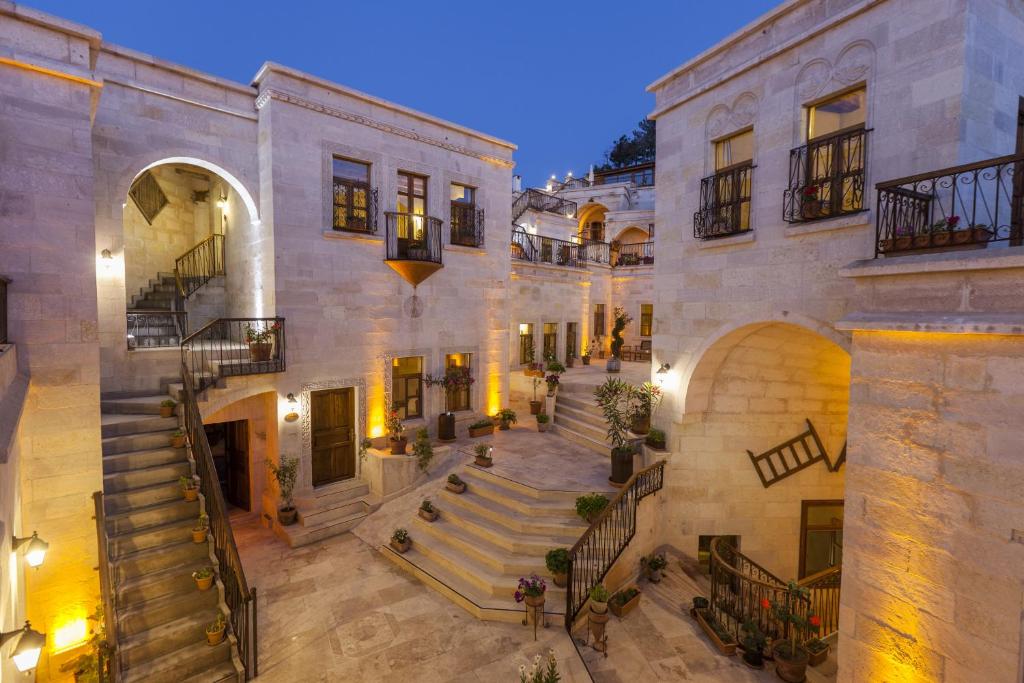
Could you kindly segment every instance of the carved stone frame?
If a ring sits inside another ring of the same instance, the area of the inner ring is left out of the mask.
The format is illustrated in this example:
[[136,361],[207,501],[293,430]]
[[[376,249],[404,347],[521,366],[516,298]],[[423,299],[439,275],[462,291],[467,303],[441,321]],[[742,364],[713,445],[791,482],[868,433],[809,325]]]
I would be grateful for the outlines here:
[[312,471],[311,393],[320,390],[344,388],[354,388],[356,395],[356,423],[354,430],[356,437],[356,466],[355,479],[361,478],[361,462],[358,456],[358,444],[365,436],[364,431],[367,423],[366,402],[366,381],[362,378],[345,378],[341,379],[331,379],[308,383],[301,385],[300,392],[301,418],[302,422],[301,433],[300,472],[301,477],[300,490],[313,491]]

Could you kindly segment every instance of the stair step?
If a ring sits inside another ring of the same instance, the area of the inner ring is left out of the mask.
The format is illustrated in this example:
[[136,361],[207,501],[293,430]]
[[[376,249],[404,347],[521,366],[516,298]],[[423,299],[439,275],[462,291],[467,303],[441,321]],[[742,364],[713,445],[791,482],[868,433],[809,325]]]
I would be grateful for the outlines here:
[[481,539],[510,553],[531,556],[542,555],[552,548],[559,547],[572,547],[583,532],[560,527],[560,532],[555,534],[515,533],[492,519],[468,509],[462,508],[456,505],[447,505],[447,511],[443,510],[438,520],[459,528],[471,536]]
[[108,532],[112,537],[135,532],[171,522],[189,520],[197,522],[200,511],[199,501],[186,501],[181,496],[173,500],[159,503],[154,505],[137,508],[106,517]]
[[556,423],[554,426],[554,432],[564,438],[593,452],[604,456],[610,458],[610,447],[606,444],[584,435],[577,432],[563,424],[560,425]]
[[105,398],[101,399],[101,412],[106,413],[158,415],[160,410],[160,403],[168,398],[166,395],[157,394],[145,396],[109,399]]
[[573,406],[568,405],[564,405],[560,402],[556,405],[555,416],[566,416],[585,424],[598,430],[601,434],[605,434],[607,430],[607,424],[603,417],[596,416],[589,412]]
[[135,451],[150,450],[168,447],[175,429],[165,429],[167,430],[145,433],[114,436],[102,439],[102,451],[105,455]]
[[411,535],[422,544],[431,538],[434,542],[449,546],[453,551],[461,554],[488,568],[494,573],[522,576],[531,573],[545,573],[544,557],[539,548],[537,553],[511,553],[490,540],[479,536],[457,525],[449,517],[439,518],[433,522],[429,522],[417,516],[414,520]]
[[299,518],[300,523],[305,529],[323,525],[327,523],[360,514],[367,515],[372,509],[364,500],[356,500],[341,504],[335,507],[317,509],[307,512],[300,511]]
[[207,545],[193,543],[190,537],[174,543],[133,552],[118,557],[114,563],[117,579],[121,582],[129,582],[137,577],[147,574],[158,573],[177,566],[188,566],[196,562],[204,562],[209,563],[209,549]]
[[605,431],[588,423],[580,421],[561,412],[556,412],[554,419],[554,424],[568,430],[575,432],[596,442],[602,442],[605,438]]
[[169,654],[198,642],[206,642],[205,627],[215,620],[220,611],[217,606],[196,610],[187,615],[131,636],[118,644],[121,651],[123,665],[128,669],[140,666],[147,662]]
[[519,513],[491,500],[476,495],[468,488],[465,494],[456,494],[445,489],[441,491],[437,506],[443,516],[448,508],[459,510],[467,510],[488,519],[513,532],[551,536],[564,536],[568,530],[573,529],[581,533],[586,527],[582,520],[568,517],[561,517],[557,519],[538,517],[525,519]]
[[153,416],[148,415],[114,414],[103,413],[101,417],[101,436],[105,438],[174,430],[180,426],[177,417],[162,418],[158,415]]
[[285,527],[275,523],[273,531],[293,548],[308,545],[316,542],[342,533],[351,529],[365,518],[369,512],[358,512],[349,516],[324,522],[320,524],[308,526],[296,524]]
[[117,608],[117,626],[119,636],[126,638],[181,618],[200,610],[216,608],[220,600],[219,592],[214,586],[206,591],[193,590],[189,592],[168,594],[161,597],[132,605]]
[[491,480],[480,478],[475,478],[467,484],[467,489],[466,493],[484,498],[510,510],[515,514],[530,517],[556,519],[571,518],[576,517],[574,506],[574,498],[570,500],[552,501],[543,499],[539,499],[500,485]]
[[104,493],[118,493],[163,483],[172,483],[177,484],[180,476],[189,476],[191,473],[190,464],[186,461],[120,472],[116,472],[104,475]]
[[191,541],[191,530],[194,525],[192,520],[182,520],[148,528],[110,538],[110,546],[112,554],[115,558],[141,550],[157,547],[162,545],[178,543],[184,539]]
[[124,683],[179,683],[182,679],[217,667],[225,661],[230,662],[231,654],[230,640],[226,639],[216,646],[208,646],[205,633],[201,633],[201,640],[197,639],[195,643],[137,666],[127,668],[124,672]]
[[567,407],[574,410],[588,415],[598,419],[603,425],[605,421],[603,413],[600,407],[595,403],[592,395],[579,393],[569,393],[563,394],[560,389],[556,403],[556,414],[560,407]]
[[551,502],[560,502],[574,510],[576,497],[593,491],[589,490],[583,491],[555,490],[538,489],[494,473],[491,469],[483,468],[470,464],[462,470],[461,474],[468,478],[467,483],[471,484],[474,479],[481,480],[493,485],[501,487],[525,496],[529,499],[543,500]]
[[121,473],[139,469],[144,469],[162,465],[168,465],[176,463],[188,463],[186,448],[172,448],[168,447],[156,449],[112,454],[103,457],[103,474]]
[[120,492],[113,492],[105,491],[104,498],[108,515],[115,515],[150,506],[183,498],[179,482],[175,480],[156,483],[152,485]]
[[[174,594],[191,595],[199,592],[192,577],[192,572],[211,566],[211,561],[208,556],[194,558],[192,562],[173,566],[158,572],[145,573],[132,578],[117,587],[118,604],[123,607],[140,604]],[[202,544],[202,547],[209,549],[207,545]]]
[[238,669],[233,661],[224,662],[188,678],[179,683],[226,683],[230,682],[239,683],[244,683],[244,670]]

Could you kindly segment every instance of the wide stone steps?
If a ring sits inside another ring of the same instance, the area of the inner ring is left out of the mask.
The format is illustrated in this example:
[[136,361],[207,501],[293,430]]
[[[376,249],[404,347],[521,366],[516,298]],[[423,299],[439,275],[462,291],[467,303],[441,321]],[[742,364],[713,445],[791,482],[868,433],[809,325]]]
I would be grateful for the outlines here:
[[187,501],[179,496],[176,499],[158,503],[150,506],[134,507],[124,512],[110,515],[106,517],[108,535],[115,536],[132,533],[170,522],[188,520],[197,522],[200,512],[200,505],[198,501]]
[[433,522],[429,522],[418,517],[414,520],[414,526],[411,532],[414,538],[421,539],[421,548],[430,539],[455,551],[487,567],[493,572],[510,575],[526,575],[532,573],[545,574],[544,555],[553,546],[538,543],[531,553],[511,553],[497,544],[455,524],[451,519],[451,515],[443,515]]
[[168,447],[172,436],[177,427],[172,428],[161,431],[114,436],[102,439],[102,454],[108,455],[146,450],[151,450]]
[[206,640],[205,631],[206,625],[214,621],[221,610],[214,606],[205,609],[195,610],[182,617],[153,628],[146,632],[129,637],[118,644],[121,654],[123,665],[128,669],[142,666],[149,662],[199,642]]
[[554,417],[554,421],[555,425],[560,427],[564,430],[568,430],[585,437],[596,443],[600,443],[605,439],[606,431],[587,422],[583,422],[575,418],[570,416],[556,408],[556,413]]
[[173,463],[107,474],[104,475],[104,490],[113,493],[119,493],[170,482],[177,482],[181,476],[191,476],[190,465],[186,462]]
[[210,647],[206,641],[205,632],[200,631],[200,639],[186,647],[178,649],[155,659],[145,662],[138,666],[129,668],[124,671],[124,679],[126,683],[178,683],[185,677],[192,676],[215,669],[225,662],[230,662],[231,655],[230,642],[226,639],[216,646]]
[[105,415],[120,414],[130,414],[138,416],[147,415],[159,415],[160,409],[160,403],[169,397],[158,394],[137,397],[105,398],[101,400],[101,410]]
[[175,449],[168,446],[167,448],[161,448],[139,451],[134,451],[108,455],[103,457],[103,467],[104,475],[157,466],[173,464],[179,462],[187,462],[187,456],[184,448]]
[[127,512],[137,508],[150,506],[182,498],[180,483],[175,479],[173,482],[161,482],[148,486],[115,493],[105,493],[104,498],[106,505],[106,511],[108,515],[115,515]]
[[118,607],[118,617],[117,626],[120,637],[132,637],[184,617],[197,611],[206,611],[216,609],[219,603],[218,591],[212,588],[210,590],[201,592],[194,589],[190,592],[182,593],[172,593],[137,604]]
[[499,484],[491,480],[478,477],[473,477],[471,481],[467,481],[467,492],[480,497],[509,509],[520,515],[524,515],[530,518],[541,518],[541,522],[548,518],[564,521],[568,519],[575,522],[574,498],[572,504],[568,501],[540,499],[532,497]]
[[208,546],[204,544],[195,544],[189,539],[177,543],[133,552],[119,557],[116,562],[115,571],[119,581],[123,583],[130,581],[134,577],[152,573],[157,573],[176,566],[185,567],[190,566],[194,563],[203,561],[211,565]]
[[133,532],[111,537],[109,543],[112,555],[115,559],[133,552],[175,543],[183,539],[190,539],[194,521],[190,519],[174,520],[174,521]]
[[564,535],[567,530],[575,526],[582,532],[583,526],[582,520],[577,524],[566,516],[565,521],[543,517],[535,517],[522,515],[500,503],[472,494],[467,490],[466,494],[456,494],[445,489],[439,493],[437,506],[443,511],[447,509],[467,510],[495,522],[511,532],[552,536]]
[[[566,397],[559,397],[556,403],[556,415],[562,414],[582,423],[586,424],[597,429],[603,434],[606,430],[606,422],[603,416],[583,407],[588,404],[575,401]],[[592,408],[597,409],[593,406],[589,406]]]
[[606,457],[610,457],[610,448],[607,444],[598,441],[591,437],[576,431],[570,426],[564,423],[559,424],[556,414],[556,422],[554,426],[554,432],[572,442],[595,453]]
[[127,606],[142,603],[173,594],[190,595],[199,592],[191,575],[195,571],[210,566],[209,558],[197,556],[189,563],[178,564],[160,571],[152,572],[127,580],[117,587],[116,591],[120,605]]
[[106,439],[110,437],[134,435],[177,429],[179,425],[177,417],[162,418],[158,415],[112,414],[103,414],[101,421],[101,436]]
[[566,407],[578,413],[596,419],[597,423],[602,425],[605,423],[603,413],[599,406],[594,401],[593,394],[577,392],[578,393],[569,392],[563,393],[560,388],[556,401],[556,412],[561,407]]
[[444,517],[446,523],[453,525],[478,538],[511,553],[529,555],[542,555],[552,548],[559,547],[568,547],[574,544],[578,537],[565,532],[555,535],[533,534],[514,534],[506,527],[485,516],[464,508],[453,506]]
[[293,525],[288,527],[286,531],[275,523],[274,532],[292,547],[301,547],[348,531],[364,519],[370,513],[368,508],[343,517],[307,526],[301,525]]

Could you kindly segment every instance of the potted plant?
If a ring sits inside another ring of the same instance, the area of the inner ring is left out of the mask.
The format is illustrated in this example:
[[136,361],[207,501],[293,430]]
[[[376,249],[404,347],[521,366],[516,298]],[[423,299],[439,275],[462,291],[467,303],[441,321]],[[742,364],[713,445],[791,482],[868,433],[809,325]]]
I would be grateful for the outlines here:
[[641,594],[638,588],[634,586],[630,586],[615,593],[609,600],[609,606],[613,614],[619,618],[623,618],[631,612],[639,603]]
[[451,491],[457,494],[462,494],[466,489],[466,484],[458,475],[453,473],[448,476],[446,486],[447,490]]
[[179,482],[185,501],[192,502],[198,500],[198,485],[194,477],[180,476]]
[[589,591],[590,607],[591,612],[595,614],[603,614],[607,612],[610,595],[609,592],[602,583],[598,583]]
[[517,423],[517,417],[515,412],[508,408],[503,408],[497,412],[495,416],[499,422],[499,429],[506,431],[510,429],[510,425]]
[[550,418],[547,413],[541,413],[536,416],[538,432],[546,432],[549,428]]
[[523,371],[525,376],[530,376],[534,375],[534,367],[535,351],[532,346],[526,350],[526,365]]
[[552,374],[559,376],[565,373],[566,367],[553,356],[549,356],[546,360],[546,364],[545,369],[548,374]]
[[959,216],[950,216],[932,224],[930,229],[931,235],[931,245],[938,247],[944,247],[951,243],[954,232],[959,221]]
[[430,442],[428,430],[426,428],[422,428],[417,431],[417,436],[412,448],[413,454],[417,459],[417,466],[420,471],[426,472],[433,457],[434,453]]
[[606,647],[605,629],[609,619],[608,608],[609,593],[603,584],[598,583],[589,592],[590,604],[590,612],[587,619],[592,636],[596,644],[596,648],[603,651]]
[[279,465],[268,459],[265,463],[278,484],[281,503],[277,513],[279,523],[284,527],[295,523],[297,519],[297,511],[293,504],[292,497],[297,480],[298,458],[294,457],[290,458],[283,454]]
[[492,434],[494,429],[494,424],[491,419],[485,418],[473,423],[468,427],[469,435],[471,437],[478,437]]
[[660,388],[649,382],[645,382],[638,387],[630,387],[630,430],[635,434],[644,435],[649,432],[652,414],[656,409],[662,397]]
[[801,192],[801,217],[806,220],[810,220],[820,217],[821,211],[821,203],[819,199],[819,187],[816,185],[810,185],[803,188]]
[[390,451],[392,455],[402,455],[406,454],[407,440],[405,436],[405,427],[400,418],[396,409],[392,409],[389,413],[385,421],[385,427],[389,434]]
[[411,543],[411,538],[405,528],[396,528],[393,532],[390,541],[390,546],[400,554],[404,553],[409,550]]
[[706,597],[700,596],[695,596],[692,600],[692,608],[695,610],[702,609],[706,609],[710,606],[710,602]]
[[170,440],[170,446],[173,448],[183,448],[186,444],[186,437],[184,431],[180,429],[176,429],[171,435]]
[[200,544],[206,542],[209,527],[207,515],[201,513],[198,518],[197,524],[192,530],[193,543]]
[[212,567],[206,567],[195,571],[191,574],[199,591],[206,591],[212,586],[214,578],[214,572]]
[[166,399],[160,403],[160,418],[169,418],[174,416],[175,408],[177,404],[174,400]]
[[575,508],[578,515],[590,524],[594,522],[597,517],[604,509],[608,505],[609,501],[607,497],[601,494],[593,493],[577,497],[575,503]]
[[741,644],[744,650],[742,658],[745,663],[752,668],[757,669],[762,669],[764,665],[764,649],[768,640],[765,635],[754,621],[748,620],[743,624]]
[[782,600],[770,601],[766,598],[762,600],[761,606],[766,609],[770,607],[774,619],[784,626],[784,630],[788,632],[788,638],[776,640],[773,644],[772,653],[776,663],[776,673],[781,679],[790,683],[800,683],[804,680],[809,660],[808,652],[799,643],[800,633],[806,631],[815,621],[820,625],[820,620],[812,614],[804,614],[801,608],[807,602],[808,590],[791,580],[782,596]]
[[819,638],[814,637],[804,643],[804,647],[808,653],[808,666],[818,666],[825,662],[828,658],[830,649],[830,645]]
[[407,255],[410,260],[426,261],[428,256],[428,251],[424,242],[419,240],[412,240],[408,242],[407,249]]
[[443,441],[450,441],[455,439],[455,416],[452,410],[452,397],[456,392],[460,392],[471,387],[474,381],[469,367],[461,366],[454,366],[446,369],[443,375],[437,376],[428,375],[424,378],[424,382],[428,387],[439,386],[443,389],[445,400],[445,411],[438,416],[438,438]]
[[606,371],[610,373],[618,373],[621,369],[621,350],[624,343],[622,333],[630,322],[633,320],[625,311],[622,307],[616,307],[613,312],[614,316],[614,321],[613,328],[611,333],[612,337],[611,349],[612,357],[607,360],[606,367]]
[[433,522],[438,518],[439,514],[436,508],[434,507],[429,499],[424,499],[418,511],[419,516],[429,522]]
[[653,554],[650,556],[641,557],[640,564],[648,580],[653,583],[657,583],[661,581],[663,571],[667,566],[667,560],[663,554]]
[[544,580],[535,574],[527,578],[520,578],[514,596],[515,602],[520,603],[525,602],[528,607],[531,607],[542,612],[545,600],[546,584]]
[[652,427],[648,432],[645,439],[646,445],[657,450],[665,450],[666,446],[666,437],[665,432],[657,428]]
[[567,583],[567,575],[570,557],[567,549],[563,548],[556,548],[548,551],[545,556],[545,566],[552,575],[554,584],[558,587],[566,587]]
[[694,610],[695,617],[702,629],[718,650],[722,654],[726,656],[731,656],[735,654],[737,644],[735,638],[722,623],[716,619],[712,611],[707,608]]
[[218,613],[217,617],[214,621],[207,625],[205,630],[209,645],[214,646],[219,644],[223,641],[226,627],[226,621],[223,613]]
[[559,375],[555,374],[550,374],[545,377],[545,381],[547,385],[547,397],[554,397],[556,393],[559,383]]
[[475,464],[480,467],[488,468],[492,466],[493,462],[493,458],[492,456],[493,450],[490,445],[481,443],[476,446],[474,450],[475,454]]
[[633,474],[633,448],[626,439],[626,434],[630,425],[630,402],[631,390],[630,385],[616,378],[609,378],[594,391],[596,401],[601,409],[607,424],[607,439],[611,444],[612,473],[610,479],[611,484],[622,486]]
[[251,324],[246,324],[245,335],[249,350],[251,362],[266,362],[270,360],[273,354],[273,349],[277,333],[281,327],[280,323],[275,321],[274,323],[267,325],[261,329],[257,324],[256,328]]
[[581,358],[583,366],[589,366],[592,356],[596,350],[596,341],[591,340],[587,347],[586,351],[582,354]]
[[531,415],[536,415],[540,413],[542,405],[541,401],[537,399],[537,389],[543,382],[542,378],[532,377],[533,400],[529,401]]

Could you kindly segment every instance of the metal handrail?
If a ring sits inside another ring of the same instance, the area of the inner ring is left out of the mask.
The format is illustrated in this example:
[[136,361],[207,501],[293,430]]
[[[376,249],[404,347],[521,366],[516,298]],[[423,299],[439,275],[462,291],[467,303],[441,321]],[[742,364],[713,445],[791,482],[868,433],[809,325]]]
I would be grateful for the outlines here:
[[94,516],[97,531],[98,565],[103,612],[105,636],[105,641],[100,643],[98,667],[100,683],[113,683],[120,680],[120,651],[118,646],[117,623],[115,612],[115,595],[114,590],[116,582],[112,573],[108,536],[106,526],[104,500],[102,491],[93,492],[94,507]]
[[8,317],[7,294],[7,287],[11,281],[4,276],[0,276],[0,344],[4,344],[8,343]]
[[757,167],[750,162],[743,162],[701,179],[700,196],[700,208],[694,214],[694,237],[701,240],[716,239],[750,231],[750,205],[752,194],[752,171]]
[[484,209],[470,204],[464,204],[453,201],[450,205],[451,218],[450,223],[450,244],[472,247],[484,247],[485,226]]
[[199,482],[199,489],[204,498],[206,512],[209,522],[209,535],[212,539],[219,577],[224,588],[224,601],[230,611],[229,621],[237,649],[248,680],[258,675],[257,597],[256,590],[248,585],[229,519],[212,453],[198,407],[191,374],[188,367],[183,364],[181,369],[184,396],[182,414],[185,432],[190,448]]
[[842,566],[838,565],[826,569],[798,581],[799,585],[810,590],[811,609],[821,620],[821,638],[826,637],[838,631],[840,594],[841,590]]
[[442,264],[442,246],[441,233],[442,221],[438,218],[425,215],[401,212],[385,212],[386,224],[386,259],[430,262]]
[[570,218],[577,216],[577,203],[529,187],[514,199],[512,209],[512,222],[516,221],[520,217],[529,209],[544,212],[558,213]]
[[187,334],[188,325],[186,312],[182,310],[152,309],[127,309],[126,314],[126,324],[127,344],[129,349],[148,346],[148,344],[140,344],[139,339],[153,338],[153,335],[142,335],[138,334],[140,330],[152,327],[174,327],[177,335],[164,335],[168,339],[155,346],[170,347],[178,346],[180,342]]
[[614,265],[619,266],[651,265],[654,263],[654,241],[646,241],[648,242],[619,244]]
[[569,551],[569,562],[567,572],[565,623],[566,630],[571,632],[572,626],[589,597],[590,590],[601,582],[635,535],[637,506],[643,498],[663,488],[665,459],[660,461],[632,475]]
[[181,362],[200,393],[223,377],[284,372],[286,368],[286,346],[285,319],[281,317],[268,318],[219,318],[211,321],[181,341]]
[[215,277],[225,275],[224,235],[215,233],[200,242],[176,259],[174,272],[177,289],[180,296],[187,299],[196,291]]
[[858,126],[815,139],[790,150],[789,175],[787,186],[783,193],[783,220],[792,223],[800,223],[858,213],[867,209],[864,196],[869,134],[873,130]]

